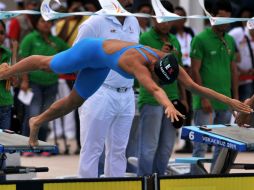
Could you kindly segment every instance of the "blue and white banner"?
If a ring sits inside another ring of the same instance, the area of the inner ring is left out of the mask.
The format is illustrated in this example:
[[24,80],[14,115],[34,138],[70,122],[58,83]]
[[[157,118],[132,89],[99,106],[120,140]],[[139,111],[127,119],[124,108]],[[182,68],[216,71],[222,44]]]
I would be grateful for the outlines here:
[[204,5],[204,0],[199,0],[199,4],[204,11],[206,15],[205,16],[201,15],[192,15],[184,17],[178,15],[170,12],[165,9],[159,0],[151,0],[153,8],[155,12],[155,15],[151,15],[140,13],[131,13],[124,9],[121,5],[117,0],[98,0],[102,8],[102,11],[96,12],[81,12],[63,13],[54,11],[49,5],[54,2],[61,4],[59,0],[44,0],[41,5],[40,12],[36,11],[23,10],[13,11],[0,11],[0,19],[8,19],[17,16],[21,14],[41,14],[45,21],[51,20],[58,19],[66,17],[79,15],[82,16],[100,15],[115,16],[133,16],[137,17],[156,18],[159,23],[164,22],[172,21],[186,18],[189,19],[209,19],[212,26],[215,25],[225,24],[240,21],[247,21],[247,27],[250,29],[254,29],[254,18],[233,18],[217,17],[213,17],[206,9]]
[[18,16],[22,14],[33,14],[31,15],[41,14],[41,13],[37,11],[25,10],[18,10],[14,11],[0,11],[0,17],[1,21],[3,19],[7,19]]

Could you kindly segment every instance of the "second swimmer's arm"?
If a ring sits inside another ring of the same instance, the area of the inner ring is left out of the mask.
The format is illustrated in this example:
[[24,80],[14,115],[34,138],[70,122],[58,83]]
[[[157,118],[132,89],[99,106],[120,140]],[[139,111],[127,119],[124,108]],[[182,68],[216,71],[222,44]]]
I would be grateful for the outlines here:
[[184,70],[184,69],[180,67],[179,76],[178,74],[178,79],[186,88],[187,89],[192,92],[207,98],[214,99],[215,99],[228,105],[235,110],[238,111],[246,113],[249,113],[253,111],[249,106],[244,104],[237,100],[233,99],[230,98],[213,90],[199,85],[192,80]]

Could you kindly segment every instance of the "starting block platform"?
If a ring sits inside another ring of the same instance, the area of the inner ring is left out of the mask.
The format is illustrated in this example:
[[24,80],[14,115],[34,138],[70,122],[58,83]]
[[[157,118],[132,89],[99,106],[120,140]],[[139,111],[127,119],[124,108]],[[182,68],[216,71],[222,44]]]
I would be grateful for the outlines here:
[[[215,163],[214,170],[210,173],[215,174],[222,174],[229,173],[230,169],[254,169],[254,164],[235,164],[234,162],[237,156],[238,152],[247,152],[254,151],[254,128],[241,128],[236,125],[206,125],[204,126],[187,126],[182,128],[182,132],[181,137],[183,139],[187,139],[193,141],[222,147],[219,155]],[[201,164],[205,162],[204,158],[190,158],[188,159],[179,159],[179,162],[184,163],[190,162],[190,161]],[[204,168],[200,168],[203,170],[204,172]]]
[[41,141],[39,141],[39,146],[33,147],[31,147],[28,143],[28,137],[27,137],[20,135],[8,130],[0,130],[0,153],[4,153],[23,152],[50,152],[57,153],[58,151],[57,147],[48,143]]
[[48,143],[41,141],[39,141],[39,145],[35,147],[31,147],[28,143],[29,138],[15,133],[13,131],[7,130],[0,130],[0,158],[1,162],[0,167],[0,180],[1,182],[6,179],[4,178],[6,177],[1,177],[2,176],[10,174],[27,174],[33,172],[47,172],[49,168],[45,167],[27,167],[15,166],[11,166],[5,167],[5,163],[6,158],[7,160],[6,153],[10,153],[29,152],[48,152],[57,153],[58,151],[57,147]]
[[220,146],[226,148],[227,148],[240,152],[253,151],[254,149],[254,129],[250,128],[241,128],[236,125],[208,125],[204,126],[193,126],[183,127],[182,130],[181,138],[186,139],[197,142],[213,145]]

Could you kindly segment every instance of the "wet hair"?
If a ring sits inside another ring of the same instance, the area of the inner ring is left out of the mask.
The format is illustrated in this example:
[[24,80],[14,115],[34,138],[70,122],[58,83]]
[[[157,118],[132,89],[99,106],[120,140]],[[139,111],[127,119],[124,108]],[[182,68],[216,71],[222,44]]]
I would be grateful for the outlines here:
[[179,67],[177,59],[174,54],[168,54],[156,62],[154,69],[155,74],[156,74],[159,79],[159,83],[162,85],[169,84],[173,83],[177,78],[179,73]]
[[216,1],[213,5],[210,12],[213,16],[217,15],[219,11],[224,10],[222,11],[226,11],[232,13],[232,8],[231,4],[229,0],[216,0]]

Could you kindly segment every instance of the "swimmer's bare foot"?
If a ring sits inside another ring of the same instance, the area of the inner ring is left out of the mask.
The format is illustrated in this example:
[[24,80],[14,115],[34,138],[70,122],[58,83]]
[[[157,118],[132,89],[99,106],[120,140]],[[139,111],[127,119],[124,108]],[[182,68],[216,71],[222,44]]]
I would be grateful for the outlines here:
[[[242,113],[241,112],[237,114],[235,122],[236,123],[240,126],[244,126],[246,124],[248,125],[250,122],[251,118],[251,114],[248,114]],[[245,104],[250,105],[251,103],[250,99],[248,99],[244,101]]]
[[4,63],[0,65],[0,80],[2,80],[6,79],[4,75],[9,68],[10,66],[6,63]]
[[29,141],[29,145],[33,147],[36,146],[40,145],[39,144],[38,141],[38,137],[39,129],[40,129],[39,125],[36,124],[36,117],[32,117],[31,119],[30,117],[29,124],[30,132]]

